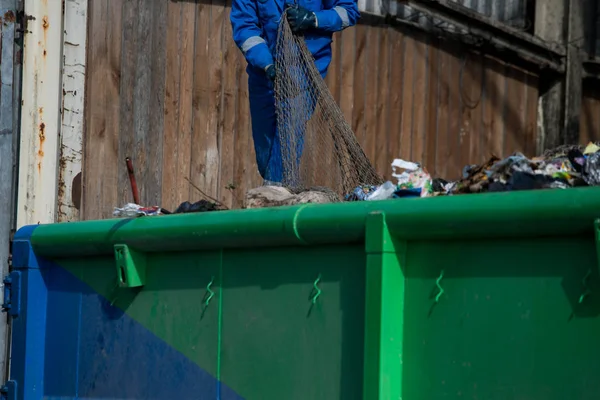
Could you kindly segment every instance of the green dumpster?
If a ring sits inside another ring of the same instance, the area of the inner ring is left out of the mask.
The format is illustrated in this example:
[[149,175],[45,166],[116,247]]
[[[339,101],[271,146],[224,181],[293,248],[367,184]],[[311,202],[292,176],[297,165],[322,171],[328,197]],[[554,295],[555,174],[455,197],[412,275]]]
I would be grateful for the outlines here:
[[18,231],[13,244],[13,271],[5,279],[4,308],[13,320],[11,369],[3,392],[24,400],[49,398],[314,400],[389,399],[418,400],[454,399],[527,400],[599,399],[600,393],[600,298],[597,222],[600,212],[600,188],[583,188],[273,208],[29,226]]

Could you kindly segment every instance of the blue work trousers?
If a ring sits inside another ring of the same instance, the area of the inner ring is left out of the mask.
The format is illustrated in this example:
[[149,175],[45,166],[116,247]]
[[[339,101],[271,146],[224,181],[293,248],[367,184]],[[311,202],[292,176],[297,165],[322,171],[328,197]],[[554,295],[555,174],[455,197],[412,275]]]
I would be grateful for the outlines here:
[[[306,125],[310,119],[316,105],[315,92],[310,95],[309,84],[302,85],[304,90],[300,90],[295,97],[289,99],[283,104],[284,112],[293,113],[294,109],[311,111],[308,113],[300,114],[284,122],[283,128],[287,131],[282,137],[289,141],[282,146],[280,142],[281,137],[278,133],[277,120],[273,84],[266,80],[250,75],[249,88],[250,111],[252,123],[252,132],[258,168],[260,174],[264,180],[280,183],[284,182],[292,187],[298,184],[300,179],[298,175],[303,148]],[[295,168],[283,168],[283,157],[289,158],[295,156]],[[325,77],[327,71],[322,71],[320,76]]]

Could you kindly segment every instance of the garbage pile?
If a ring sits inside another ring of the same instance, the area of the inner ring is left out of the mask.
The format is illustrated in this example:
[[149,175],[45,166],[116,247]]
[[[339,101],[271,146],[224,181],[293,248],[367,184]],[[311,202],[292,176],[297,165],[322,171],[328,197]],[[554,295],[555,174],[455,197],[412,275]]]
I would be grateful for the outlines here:
[[123,208],[115,207],[113,212],[113,216],[119,218],[131,218],[143,216],[150,216],[176,214],[202,212],[215,211],[223,209],[221,205],[207,200],[203,199],[192,204],[188,201],[181,203],[175,211],[171,212],[158,206],[146,207],[133,203],[127,203]]
[[461,179],[453,182],[438,178],[432,178],[425,168],[419,164],[399,159],[393,161],[392,166],[396,183],[389,181],[378,187],[370,186],[357,187],[353,192],[346,195],[345,201],[368,201],[407,197],[423,197],[491,192],[544,189],[563,189],[580,186],[600,186],[600,147],[590,142],[585,148],[578,146],[564,146],[545,152],[541,157],[528,158],[521,153],[517,152],[504,159],[493,156],[485,163],[480,165],[469,165],[464,167]]
[[[392,164],[394,182],[388,181],[378,186],[359,186],[342,198],[330,188],[316,187],[298,191],[280,186],[263,186],[247,191],[245,201],[245,208],[261,208],[313,203],[332,203],[344,201],[371,201],[411,197],[428,197],[477,193],[543,189],[563,189],[581,186],[600,186],[600,147],[592,142],[585,146],[561,146],[555,149],[546,151],[542,156],[531,158],[517,152],[503,159],[492,155],[488,161],[480,165],[468,165],[463,168],[462,177],[456,181],[448,181],[441,178],[433,178],[421,164],[400,159],[395,159]],[[144,207],[131,202],[120,208],[115,208],[113,215],[117,217],[130,217],[216,211],[228,208],[204,194],[209,200],[204,199],[194,203],[184,202],[173,212],[157,207]]]

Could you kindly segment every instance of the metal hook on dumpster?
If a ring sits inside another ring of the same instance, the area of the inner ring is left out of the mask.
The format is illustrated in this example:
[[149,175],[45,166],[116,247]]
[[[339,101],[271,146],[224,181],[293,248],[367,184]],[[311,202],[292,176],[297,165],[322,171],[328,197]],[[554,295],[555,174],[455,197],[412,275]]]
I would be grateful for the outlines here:
[[207,308],[211,300],[214,296],[214,292],[211,289],[211,287],[214,282],[214,276],[212,276],[210,281],[207,286],[206,289],[209,295],[207,298],[205,302],[205,305]]
[[440,284],[440,283],[443,278],[444,274],[444,270],[441,270],[441,272],[439,276],[436,280],[436,285],[439,291],[435,298],[435,302],[438,303],[439,301],[439,300],[444,293],[445,292],[443,288]]
[[315,304],[317,300],[317,298],[321,295],[322,291],[320,290],[318,286],[317,286],[321,279],[321,275],[320,273],[315,281],[314,280],[313,286],[315,293],[311,300],[313,305],[314,304]]
[[583,302],[588,295],[592,293],[588,285],[588,280],[592,272],[590,268],[582,280],[582,284],[584,288],[584,291],[579,298],[579,304],[583,303]]

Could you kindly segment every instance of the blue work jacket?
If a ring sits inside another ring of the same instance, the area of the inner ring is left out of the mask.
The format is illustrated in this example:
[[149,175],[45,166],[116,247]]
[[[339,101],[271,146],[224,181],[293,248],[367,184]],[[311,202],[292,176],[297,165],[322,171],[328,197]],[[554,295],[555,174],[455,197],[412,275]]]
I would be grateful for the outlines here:
[[[288,0],[232,0],[232,8],[230,16],[234,40],[244,55],[248,63],[247,74],[263,76],[266,67],[274,63],[273,55],[275,51],[278,27],[286,2],[292,2]],[[315,64],[323,76],[331,60],[331,50],[332,34],[356,24],[360,14],[355,0],[296,0],[298,5],[314,12],[317,18],[317,28],[307,32],[304,35],[307,46],[315,58]]]

